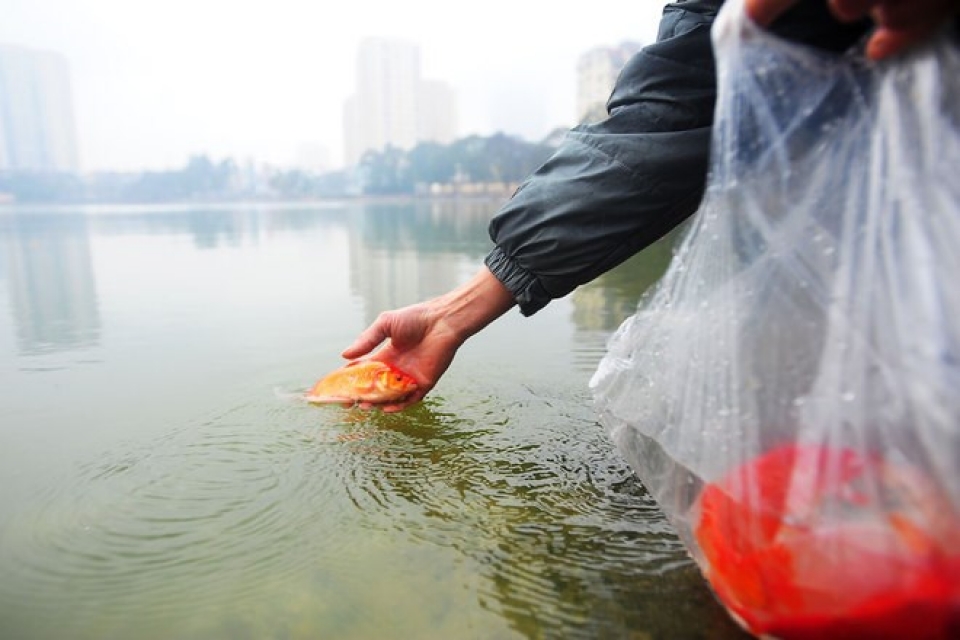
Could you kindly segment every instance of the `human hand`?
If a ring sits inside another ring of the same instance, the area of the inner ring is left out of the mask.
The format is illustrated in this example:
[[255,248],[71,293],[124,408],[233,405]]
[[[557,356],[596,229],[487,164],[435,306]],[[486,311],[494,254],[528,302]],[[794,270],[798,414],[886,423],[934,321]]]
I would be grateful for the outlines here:
[[[489,270],[483,268],[466,284],[436,298],[399,309],[384,312],[341,353],[343,357],[351,359],[364,357],[389,363],[416,378],[418,387],[412,394],[400,402],[377,406],[385,412],[396,412],[420,401],[434,387],[450,365],[459,347],[471,336],[515,305],[512,295]],[[370,404],[361,404],[361,408],[372,408]]]
[[[878,60],[895,55],[923,41],[960,12],[960,0],[826,0],[835,16],[841,21],[854,21],[869,15],[877,25],[868,42],[866,52],[869,59]],[[745,8],[748,16],[762,26],[766,26],[799,0],[745,0]]]
[[[343,351],[343,357],[352,359],[368,355],[377,347],[386,341],[382,348],[370,355],[371,359],[387,362],[417,379],[417,390],[400,402],[379,406],[384,412],[398,411],[419,401],[432,389],[451,363],[457,350],[465,339],[459,336],[448,327],[437,307],[436,301],[429,301],[381,313],[375,321],[357,337],[353,344]],[[360,408],[371,409],[370,403],[362,403]]]

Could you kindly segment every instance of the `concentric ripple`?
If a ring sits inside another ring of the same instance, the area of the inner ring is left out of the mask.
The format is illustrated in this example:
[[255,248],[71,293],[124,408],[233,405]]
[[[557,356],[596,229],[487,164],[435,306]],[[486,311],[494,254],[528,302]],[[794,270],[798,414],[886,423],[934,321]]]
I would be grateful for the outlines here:
[[[370,414],[366,419],[375,426],[376,440],[354,445],[366,452],[336,469],[342,487],[364,519],[364,530],[395,531],[423,544],[457,550],[484,579],[478,597],[483,606],[507,618],[516,629],[554,630],[546,635],[595,637],[617,630],[677,596],[697,598],[709,609],[710,597],[688,555],[659,510],[626,464],[622,462],[596,423],[586,397],[578,405],[566,394],[585,391],[530,388],[513,404],[501,400],[517,390],[492,393],[499,401],[478,400],[457,406],[456,413],[445,410],[443,400],[434,400],[399,415]],[[598,619],[598,607],[607,611]]]
[[187,425],[159,441],[105,455],[57,481],[56,488],[38,497],[30,511],[16,517],[0,542],[0,610],[19,610],[26,616],[58,611],[81,617],[92,611],[98,616],[147,619],[174,611],[186,614],[253,599],[270,583],[281,584],[302,567],[304,558],[317,554],[336,559],[338,548],[350,540],[341,527],[349,527],[349,519],[323,517],[326,512],[335,512],[340,491],[330,467],[335,463],[313,439],[315,427],[299,426],[283,419],[302,417],[303,412],[287,406],[266,421],[249,419],[256,409],[242,406],[194,425]]
[[[46,637],[69,622],[73,637],[178,637],[233,638],[237,633],[286,638],[293,620],[307,619],[300,637],[378,637],[401,621],[412,638],[443,619],[456,637],[463,621],[480,620],[500,638],[505,625],[522,637],[605,637],[629,628],[656,629],[657,609],[691,601],[708,613],[720,611],[663,516],[596,425],[583,389],[505,388],[480,397],[469,389],[452,388],[456,402],[437,397],[397,415],[312,406],[278,397],[272,403],[243,405],[175,429],[159,440],[121,447],[70,471],[10,522],[0,540],[0,619],[22,637]],[[407,607],[398,613],[383,603],[403,601]]]

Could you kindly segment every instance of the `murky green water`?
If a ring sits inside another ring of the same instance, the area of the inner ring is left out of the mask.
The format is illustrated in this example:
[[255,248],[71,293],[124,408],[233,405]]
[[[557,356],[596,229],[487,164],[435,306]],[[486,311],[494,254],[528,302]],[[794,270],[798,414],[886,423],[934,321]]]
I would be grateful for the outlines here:
[[0,210],[0,638],[159,638],[196,639],[291,638],[743,638],[710,593],[656,507],[610,445],[591,412],[587,383],[607,338],[666,264],[670,248],[664,243],[530,319],[513,312],[467,344],[428,402],[397,415],[304,405],[294,397],[339,362],[338,353],[378,312],[440,293],[471,276],[489,247],[485,227],[494,205],[415,205]]

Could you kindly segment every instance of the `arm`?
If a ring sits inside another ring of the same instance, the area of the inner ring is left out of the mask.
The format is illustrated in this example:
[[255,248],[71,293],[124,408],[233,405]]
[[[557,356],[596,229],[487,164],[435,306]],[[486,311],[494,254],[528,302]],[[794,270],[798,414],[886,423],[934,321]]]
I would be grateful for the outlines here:
[[[403,403],[382,407],[388,411],[399,410],[424,398],[450,365],[457,350],[469,338],[516,304],[528,315],[610,269],[665,234],[697,209],[705,187],[716,88],[710,29],[722,0],[687,0],[666,6],[657,43],[647,47],[626,65],[608,102],[609,116],[604,122],[575,128],[555,155],[531,176],[491,222],[490,233],[496,246],[486,258],[485,265],[469,283],[437,298],[383,314],[342,353],[345,358],[369,357],[393,363],[416,378],[421,388]],[[824,12],[821,0],[804,0],[796,16],[783,18],[785,36],[800,40],[825,40],[830,48],[843,49],[863,32],[852,30],[838,34],[822,22]],[[820,15],[808,16],[810,7],[820,8]],[[385,341],[383,348],[367,356]]]
[[[691,0],[666,6],[656,43],[645,47],[623,68],[607,104],[609,117],[602,122],[573,128],[555,154],[523,184],[490,224],[490,235],[496,246],[486,258],[486,264],[511,292],[526,316],[621,263],[668,232],[697,210],[706,185],[716,90],[714,62],[710,29],[721,4],[718,0]],[[779,36],[834,51],[844,51],[863,36],[865,23],[840,24],[828,12],[823,0],[801,0],[770,27]]]
[[496,246],[486,258],[486,265],[510,290],[525,315],[533,314],[553,299],[566,295],[577,286],[598,277],[662,236],[696,210],[705,186],[710,135],[716,91],[710,29],[721,3],[717,0],[680,3],[665,8],[657,43],[644,48],[624,67],[608,102],[609,117],[602,122],[573,128],[555,154],[523,184],[490,224],[490,235]]

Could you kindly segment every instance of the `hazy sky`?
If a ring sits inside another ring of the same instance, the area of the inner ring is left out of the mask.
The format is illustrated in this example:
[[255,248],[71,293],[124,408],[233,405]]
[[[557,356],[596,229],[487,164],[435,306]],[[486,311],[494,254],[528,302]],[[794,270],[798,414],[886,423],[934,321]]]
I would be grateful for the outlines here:
[[342,160],[342,104],[354,88],[354,61],[358,43],[365,36],[400,37],[420,44],[423,77],[448,82],[458,94],[460,135],[506,132],[535,140],[557,126],[573,125],[576,58],[594,46],[617,44],[625,39],[652,42],[664,2],[657,0],[607,0],[590,11],[594,5],[496,0],[479,3],[348,0],[341,2],[278,0],[255,2],[216,0],[2,0],[0,42],[58,51],[67,57],[71,69],[82,166],[86,170],[182,167],[190,154],[207,153],[217,160],[226,156],[291,165],[308,149],[322,147],[333,166]]

